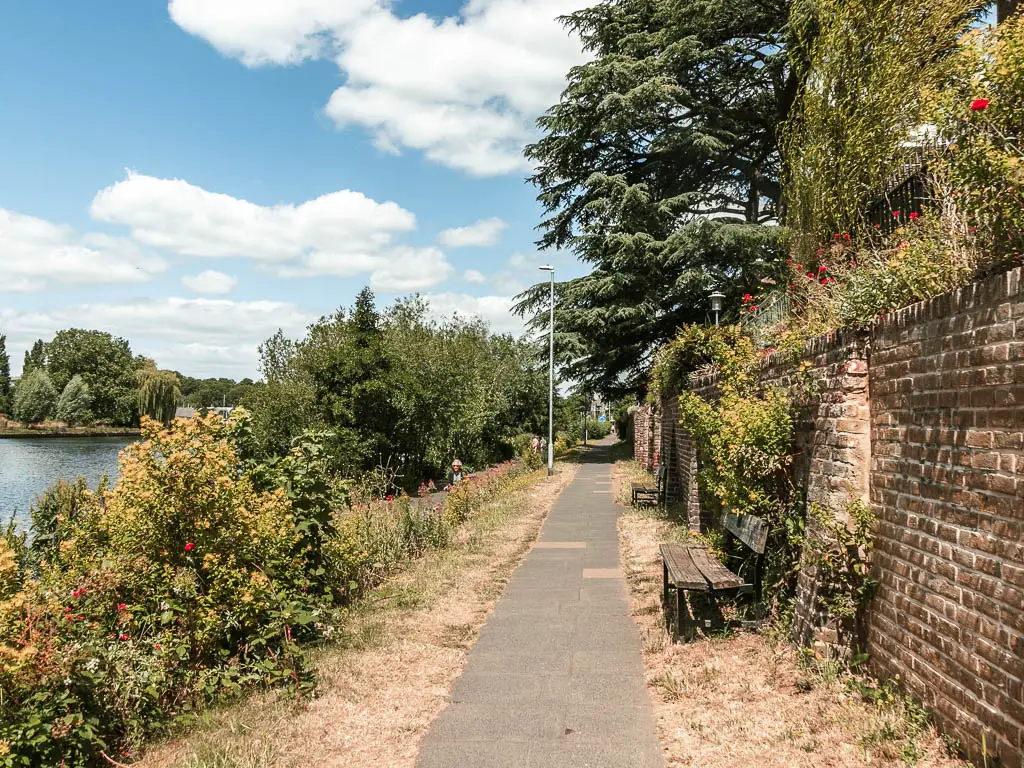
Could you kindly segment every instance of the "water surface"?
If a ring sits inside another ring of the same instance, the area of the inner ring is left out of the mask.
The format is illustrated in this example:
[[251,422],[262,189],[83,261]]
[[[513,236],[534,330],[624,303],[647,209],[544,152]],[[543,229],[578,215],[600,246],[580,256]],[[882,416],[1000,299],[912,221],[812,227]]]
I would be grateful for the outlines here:
[[35,497],[60,478],[71,480],[83,474],[93,488],[103,474],[109,474],[112,481],[116,479],[118,452],[131,441],[124,437],[107,438],[32,438],[0,439],[0,523],[6,524],[13,512],[18,525],[27,526],[29,507]]

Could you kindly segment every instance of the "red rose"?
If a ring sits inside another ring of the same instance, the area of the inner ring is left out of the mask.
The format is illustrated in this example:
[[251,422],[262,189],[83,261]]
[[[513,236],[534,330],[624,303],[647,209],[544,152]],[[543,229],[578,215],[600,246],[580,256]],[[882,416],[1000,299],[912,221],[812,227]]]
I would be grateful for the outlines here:
[[797,264],[796,267],[798,269],[803,269],[802,264]]
[[756,311],[757,310],[757,306],[755,305],[751,305],[749,309],[750,312],[752,313]]
[[753,298],[751,294],[748,293],[743,295],[743,302],[745,303],[749,303]]
[[122,611],[126,610],[128,606],[126,604],[120,603],[116,606],[118,611]]
[[908,217],[912,220],[916,220],[919,218],[919,214],[916,212],[912,212]]
[[806,276],[810,279],[814,279],[815,277],[814,273],[808,272]]
[[188,542],[184,547],[184,551],[186,552],[190,552],[195,548],[195,544],[192,542]]
[[980,98],[972,101],[970,108],[973,111],[982,111],[988,108],[990,102],[988,99]]
[[819,274],[825,272],[827,269],[827,267],[823,265],[821,266],[819,266],[818,270]]
[[901,214],[901,211],[897,210],[895,211],[893,211],[893,217],[895,218],[899,218]]
[[127,633],[123,633],[119,636],[121,641],[126,641],[129,639],[129,635]]
[[823,285],[827,285],[828,283],[828,278],[824,278],[820,281]]
[[393,496],[389,494],[389,495],[386,496],[386,501],[390,501],[389,502],[393,500]]

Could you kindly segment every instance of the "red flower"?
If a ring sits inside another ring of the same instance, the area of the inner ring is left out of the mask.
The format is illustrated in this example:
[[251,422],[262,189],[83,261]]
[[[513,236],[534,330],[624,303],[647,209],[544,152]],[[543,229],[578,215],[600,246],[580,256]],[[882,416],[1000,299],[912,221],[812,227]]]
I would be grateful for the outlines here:
[[117,606],[117,611],[122,611],[127,610],[128,605],[121,603],[120,602]]
[[787,259],[786,262],[787,264],[791,264],[792,262],[792,260],[791,259]]
[[819,274],[825,272],[827,269],[827,267],[823,265],[821,266],[819,266],[818,270]]
[[846,241],[850,241],[851,240],[851,236],[847,233],[844,233],[843,235],[843,239]]
[[154,649],[157,650],[161,650],[161,646],[159,643],[155,643],[154,645]]
[[875,225],[874,225],[876,229],[880,229],[881,225],[876,223]]
[[823,285],[827,285],[829,281],[828,278],[824,278],[820,281]]
[[190,552],[195,548],[195,544],[192,542],[188,542],[184,547],[184,551],[186,552]]
[[752,313],[756,311],[757,310],[757,306],[755,305],[751,305],[749,309],[750,312]]
[[801,269],[803,268],[802,264],[797,264],[796,267],[797,269]]
[[973,111],[982,111],[988,108],[990,102],[988,99],[980,98],[972,101],[970,108]]
[[895,218],[899,218],[901,214],[901,211],[897,210],[895,211],[893,211],[893,217]]
[[129,639],[129,635],[127,633],[123,633],[119,636],[121,641],[126,641]]
[[911,212],[913,213],[910,213],[909,218],[912,220],[917,220],[919,217],[919,213],[915,212]]
[[389,502],[393,500],[393,496],[389,494],[389,495],[386,496],[386,501],[390,501]]
[[752,295],[748,293],[745,293],[743,297],[743,301],[744,303],[748,303],[752,301],[753,299]]
[[806,276],[810,279],[815,279],[815,275],[813,273],[809,272],[808,272]]
[[795,285],[791,285],[789,286],[790,290],[795,290],[796,286]]

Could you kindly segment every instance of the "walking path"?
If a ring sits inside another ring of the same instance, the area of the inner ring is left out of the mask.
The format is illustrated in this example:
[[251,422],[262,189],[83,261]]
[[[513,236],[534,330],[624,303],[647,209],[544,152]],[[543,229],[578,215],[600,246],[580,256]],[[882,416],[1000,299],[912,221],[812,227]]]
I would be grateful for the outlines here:
[[629,612],[627,585],[620,570],[617,529],[618,508],[614,501],[606,444],[593,452],[600,463],[585,463],[554,505],[536,544],[511,579],[468,658],[463,674],[455,683],[447,707],[429,729],[416,764],[420,768],[663,768],[664,763],[656,736],[652,707],[645,686],[639,634]]

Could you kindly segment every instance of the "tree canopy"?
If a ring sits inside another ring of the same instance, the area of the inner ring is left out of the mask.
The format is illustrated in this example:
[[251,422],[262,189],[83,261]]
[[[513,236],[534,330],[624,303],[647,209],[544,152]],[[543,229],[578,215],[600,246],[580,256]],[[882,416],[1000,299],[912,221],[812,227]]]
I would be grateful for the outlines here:
[[0,333],[0,413],[8,413],[11,407],[12,385],[10,370],[10,359],[6,347],[6,336]]
[[13,415],[20,421],[27,423],[36,423],[46,420],[53,414],[57,398],[57,392],[45,370],[35,369],[22,376],[19,380],[14,393]]
[[536,351],[526,343],[491,334],[484,322],[455,318],[438,321],[429,317],[427,304],[420,298],[403,299],[382,313],[376,309],[373,293],[364,289],[351,309],[342,309],[314,323],[303,340],[288,340],[280,331],[261,345],[261,368],[267,383],[254,386],[242,403],[253,412],[252,433],[265,454],[286,453],[293,439],[309,430],[328,432],[331,455],[341,472],[353,477],[382,465],[397,469],[406,485],[440,476],[455,456],[474,467],[507,456],[513,437],[522,432],[539,432],[546,419],[546,373],[534,363]]
[[[608,0],[565,18],[596,58],[571,71],[563,98],[538,121],[545,135],[526,152],[538,167],[532,179],[546,212],[539,246],[570,251],[594,268],[591,275],[559,284],[556,317],[561,363],[566,374],[607,392],[637,387],[649,367],[652,349],[670,339],[681,324],[706,319],[708,293],[720,289],[732,302],[775,271],[781,256],[781,232],[776,225],[781,199],[778,134],[798,92],[799,78],[787,56],[790,4],[786,0]],[[545,325],[546,285],[537,285],[520,296],[517,310],[532,317],[536,328]]]
[[70,426],[76,426],[88,423],[92,417],[91,407],[92,398],[87,386],[79,375],[75,375],[68,382],[57,401],[55,415],[58,420],[64,422]]

